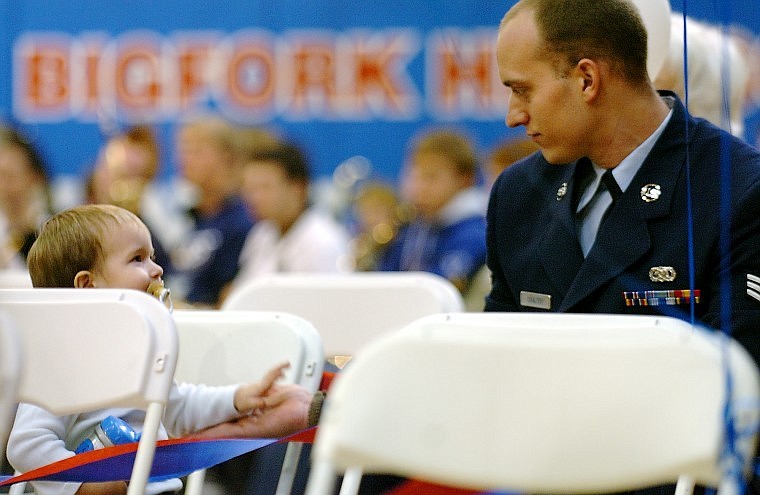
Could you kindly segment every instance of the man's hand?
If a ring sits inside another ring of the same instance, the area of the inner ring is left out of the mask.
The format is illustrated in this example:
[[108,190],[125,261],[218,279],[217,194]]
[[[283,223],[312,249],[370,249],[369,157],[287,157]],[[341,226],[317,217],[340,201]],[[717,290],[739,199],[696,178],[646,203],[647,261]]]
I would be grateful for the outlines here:
[[83,483],[75,494],[77,495],[125,495],[127,492],[127,483],[123,481],[117,481],[113,482]]
[[274,385],[270,387],[264,399],[264,407],[257,410],[255,414],[241,418],[237,420],[219,424],[197,432],[193,434],[194,437],[209,438],[238,437],[261,438],[279,438],[306,429],[308,425],[308,413],[313,394],[299,385],[294,384]]

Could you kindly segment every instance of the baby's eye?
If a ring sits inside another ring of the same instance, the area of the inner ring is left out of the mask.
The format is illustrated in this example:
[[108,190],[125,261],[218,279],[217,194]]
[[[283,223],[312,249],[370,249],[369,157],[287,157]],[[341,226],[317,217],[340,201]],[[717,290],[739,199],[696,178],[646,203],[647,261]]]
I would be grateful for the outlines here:
[[142,255],[135,255],[132,259],[132,261],[138,262],[142,262],[144,258]]

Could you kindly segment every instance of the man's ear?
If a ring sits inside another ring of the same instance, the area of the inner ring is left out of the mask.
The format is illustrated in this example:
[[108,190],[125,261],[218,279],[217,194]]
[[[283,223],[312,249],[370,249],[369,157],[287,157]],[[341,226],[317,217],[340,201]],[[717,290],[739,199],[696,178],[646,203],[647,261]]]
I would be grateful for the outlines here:
[[579,79],[581,89],[586,99],[594,99],[599,92],[600,88],[600,72],[601,68],[596,61],[589,59],[581,59],[576,66],[576,73]]
[[83,270],[78,272],[75,276],[74,281],[74,288],[94,288],[95,286],[93,273],[87,270]]

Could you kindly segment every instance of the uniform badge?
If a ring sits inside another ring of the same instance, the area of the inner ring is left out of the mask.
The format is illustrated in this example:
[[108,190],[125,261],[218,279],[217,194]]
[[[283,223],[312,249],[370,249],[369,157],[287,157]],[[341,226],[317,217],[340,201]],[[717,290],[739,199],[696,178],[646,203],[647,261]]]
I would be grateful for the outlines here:
[[701,302],[701,293],[700,289],[692,290],[683,289],[685,290],[663,290],[641,291],[626,291],[622,293],[626,306],[630,307],[635,306],[656,306],[673,305],[698,304]]
[[551,295],[525,291],[520,291],[520,304],[525,307],[549,310],[551,309]]
[[758,301],[760,301],[760,277],[747,273],[747,295],[748,295]]
[[640,193],[641,199],[647,203],[657,201],[662,193],[660,185],[656,184],[647,184],[641,188]]
[[671,282],[675,280],[676,276],[676,272],[674,268],[669,266],[654,266],[656,267],[651,267],[648,274],[651,281],[654,282]]
[[556,195],[556,200],[559,201],[564,197],[567,192],[568,184],[569,183],[565,182],[561,184],[561,185],[558,189]]

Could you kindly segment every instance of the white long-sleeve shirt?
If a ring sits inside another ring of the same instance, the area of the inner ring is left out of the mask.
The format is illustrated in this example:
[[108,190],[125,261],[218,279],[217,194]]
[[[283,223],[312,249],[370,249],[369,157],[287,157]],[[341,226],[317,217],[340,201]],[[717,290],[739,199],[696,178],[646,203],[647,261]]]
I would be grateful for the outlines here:
[[282,236],[279,229],[272,221],[262,220],[256,223],[249,233],[239,259],[239,272],[234,282],[235,287],[260,276],[278,273],[337,273],[343,271],[340,260],[348,254],[350,238],[343,226],[327,215],[311,207],[303,212],[287,232]]

